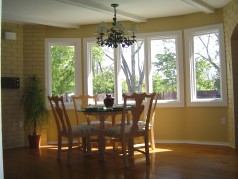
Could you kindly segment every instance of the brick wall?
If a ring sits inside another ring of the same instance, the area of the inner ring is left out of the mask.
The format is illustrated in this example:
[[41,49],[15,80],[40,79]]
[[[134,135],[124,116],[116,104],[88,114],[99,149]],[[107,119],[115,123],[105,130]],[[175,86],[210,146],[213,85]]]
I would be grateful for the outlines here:
[[[24,40],[23,45],[24,63],[23,61],[24,66],[23,68],[24,74],[24,78],[26,78],[30,75],[34,73],[38,74],[41,80],[43,89],[45,85],[45,43],[45,27],[41,25],[24,25],[23,28],[23,38]],[[37,130],[41,133],[41,145],[45,145],[47,142],[47,135],[46,126],[41,126],[43,127]]]
[[4,77],[20,77],[20,89],[2,89],[2,130],[3,144],[3,148],[11,148],[25,145],[24,134],[24,128],[18,124],[22,123],[23,118],[23,114],[21,109],[20,104],[23,88],[23,30],[23,26],[18,24],[8,23],[2,22],[2,32],[16,32],[16,40],[2,40],[2,44],[1,51],[2,49],[1,60],[1,75]]
[[[16,40],[2,40],[2,44],[1,48],[2,52],[1,57],[2,55],[2,70],[1,75],[7,77],[20,77],[20,89],[2,89],[2,123],[3,147],[4,149],[17,147],[21,146],[28,145],[28,140],[26,140],[27,132],[28,131],[24,131],[24,127],[21,125],[23,120],[23,112],[20,104],[21,102],[21,96],[22,96],[25,78],[29,75],[33,73],[37,73],[40,77],[42,81],[42,87],[44,87],[45,81],[45,71],[44,56],[45,52],[44,45],[45,31],[44,26],[36,25],[24,25],[2,22],[2,32],[16,32],[17,36]],[[46,132],[46,128],[44,125],[41,129],[41,145],[45,145],[47,141]]]
[[[238,56],[232,56],[232,52],[234,55],[234,48],[232,51],[231,42],[232,35],[233,33],[235,28],[238,28],[238,0],[232,0],[223,10],[224,28],[225,36],[226,58],[227,68],[227,72],[228,94],[228,128],[229,142],[231,147],[238,147],[238,145],[236,141],[238,141],[238,137],[237,133],[235,138],[235,127],[238,127],[238,123],[235,121],[238,121],[238,110],[234,110],[238,108]],[[235,51],[238,51],[237,47]]]
[[238,22],[235,28],[231,37],[231,55],[232,59],[233,75],[233,82],[234,100],[234,116],[235,122],[234,120],[235,136],[235,148],[238,148]]

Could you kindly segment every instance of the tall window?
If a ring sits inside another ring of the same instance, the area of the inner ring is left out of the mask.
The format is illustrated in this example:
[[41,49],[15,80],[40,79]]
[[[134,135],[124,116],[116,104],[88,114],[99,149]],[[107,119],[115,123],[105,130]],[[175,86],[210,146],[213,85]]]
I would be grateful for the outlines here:
[[[105,47],[100,47],[96,45],[95,39],[84,39],[84,50],[85,58],[84,56],[85,68],[85,93],[97,95],[101,103],[104,98],[106,93],[112,93],[116,99],[116,103],[122,103],[122,93],[137,92],[159,92],[161,97],[159,102],[161,106],[183,106],[183,79],[182,70],[183,66],[182,59],[182,50],[178,47],[182,45],[181,38],[181,32],[172,32],[170,35],[162,33],[158,34],[145,34],[138,37],[135,44],[127,48],[123,48],[119,47],[115,49],[109,49]],[[100,95],[104,97],[100,99]]]
[[217,106],[221,106],[226,105],[226,85],[225,66],[223,34],[223,29],[222,25],[214,25],[212,26],[203,27],[199,28],[189,29],[185,31],[186,37],[186,44],[188,45],[186,49],[190,49],[187,52],[188,61],[187,65],[188,79],[189,88],[188,89],[189,93],[188,100],[188,105],[194,106],[198,105],[207,106],[213,105]]
[[174,35],[161,36],[154,38],[150,40],[151,54],[151,69],[152,79],[153,91],[160,93],[159,102],[164,103],[172,103],[176,106],[183,106],[183,82],[182,67],[183,63],[182,58],[182,53],[179,47],[181,44],[181,40],[178,38],[181,38],[181,34],[179,32],[175,32]]
[[80,82],[79,68],[80,64],[79,57],[79,50],[80,48],[79,43],[79,39],[46,39],[46,72],[47,76],[46,80],[47,94],[52,95],[63,96],[66,104],[70,104],[72,101],[71,96],[80,93],[79,85],[78,82]]

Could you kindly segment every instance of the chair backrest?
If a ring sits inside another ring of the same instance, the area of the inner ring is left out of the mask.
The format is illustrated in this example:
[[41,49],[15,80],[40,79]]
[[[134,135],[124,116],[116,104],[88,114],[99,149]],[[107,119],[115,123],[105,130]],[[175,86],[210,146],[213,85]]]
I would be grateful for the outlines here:
[[72,130],[70,121],[64,104],[63,97],[61,96],[48,96],[48,97],[52,110],[55,120],[57,127],[58,133],[61,132],[66,135],[70,135],[72,134]]
[[[137,132],[139,129],[138,121],[139,121],[144,118],[143,113],[146,113],[146,123],[145,130],[149,131],[148,130],[151,117],[151,113],[152,105],[156,93],[152,93],[148,94],[144,93],[133,93],[131,94],[123,94],[124,103],[123,108],[124,113],[123,113],[121,125],[122,127],[122,131],[120,132],[124,132],[125,125],[126,113],[127,106],[128,106],[132,105],[130,112],[131,113],[132,121],[131,129],[131,133]],[[149,104],[147,108],[145,108],[145,103]]]
[[[77,124],[79,124],[79,118],[77,110],[83,107],[85,107],[89,105],[97,105],[97,100],[96,96],[85,95],[81,95],[79,96],[72,96],[73,103],[74,105],[75,113],[77,121]],[[87,120],[88,124],[90,123],[89,119],[90,120],[87,116]]]
[[81,95],[79,96],[72,96],[72,98],[74,105],[75,109],[77,109],[90,105],[97,105],[97,100],[96,96],[85,95]]

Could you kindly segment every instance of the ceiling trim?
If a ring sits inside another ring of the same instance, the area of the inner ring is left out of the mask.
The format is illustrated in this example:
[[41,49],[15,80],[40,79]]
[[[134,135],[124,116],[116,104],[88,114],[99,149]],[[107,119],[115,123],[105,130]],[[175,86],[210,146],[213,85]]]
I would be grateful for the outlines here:
[[[55,1],[61,2],[72,5],[76,6],[81,7],[92,10],[107,14],[112,15],[114,14],[113,8],[111,6],[109,7],[98,4],[85,0],[57,0]],[[118,15],[127,19],[131,21],[138,22],[146,22],[146,19],[142,17],[128,13],[129,12],[124,12],[117,9],[117,15]]]
[[210,13],[214,13],[215,11],[215,9],[211,7],[207,4],[203,2],[200,0],[181,0],[191,5],[205,13],[209,14]]

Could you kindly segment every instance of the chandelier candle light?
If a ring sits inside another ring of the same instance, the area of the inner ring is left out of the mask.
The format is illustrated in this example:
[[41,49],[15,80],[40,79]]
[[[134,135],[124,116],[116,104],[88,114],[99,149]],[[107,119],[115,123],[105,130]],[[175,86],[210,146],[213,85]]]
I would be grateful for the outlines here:
[[122,47],[128,47],[132,45],[133,45],[134,42],[136,42],[135,37],[136,28],[135,24],[132,25],[130,29],[126,30],[123,24],[122,23],[117,21],[116,12],[116,7],[120,6],[117,4],[111,4],[111,5],[114,9],[114,16],[112,24],[112,26],[109,30],[105,22],[101,22],[98,26],[96,32],[96,34],[98,34],[97,40],[97,44],[100,46],[106,46],[114,48],[117,48],[120,43]]

